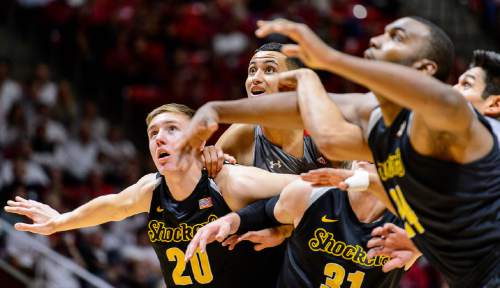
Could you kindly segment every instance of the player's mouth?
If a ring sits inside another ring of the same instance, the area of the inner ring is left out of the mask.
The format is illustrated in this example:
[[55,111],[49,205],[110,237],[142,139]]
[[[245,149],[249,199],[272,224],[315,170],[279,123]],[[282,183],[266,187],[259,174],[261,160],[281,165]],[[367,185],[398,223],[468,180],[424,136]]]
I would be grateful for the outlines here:
[[265,89],[266,88],[258,87],[253,87],[252,86],[251,91],[252,96],[256,96],[264,94],[266,92]]
[[169,156],[170,156],[170,154],[165,152],[159,154],[159,159],[165,158]]
[[171,154],[164,150],[160,151],[159,151],[157,155],[159,161],[163,161],[167,160],[167,159]]

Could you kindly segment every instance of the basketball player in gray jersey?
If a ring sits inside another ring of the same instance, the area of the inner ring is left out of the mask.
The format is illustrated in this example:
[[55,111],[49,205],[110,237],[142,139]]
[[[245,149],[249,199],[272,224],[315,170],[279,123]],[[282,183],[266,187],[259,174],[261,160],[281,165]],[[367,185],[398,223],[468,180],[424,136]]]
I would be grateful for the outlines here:
[[[239,164],[258,167],[276,173],[299,174],[314,169],[330,166],[327,160],[322,156],[310,137],[305,135],[303,129],[288,130],[278,129],[258,125],[244,124],[235,124],[230,127],[220,138],[216,144],[217,147],[221,148],[224,152],[234,156]],[[282,45],[278,43],[267,43],[258,48],[250,61],[248,68],[248,74],[245,84],[247,95],[250,98],[280,92],[278,73],[296,69],[302,66],[296,58],[289,58],[281,52]]]

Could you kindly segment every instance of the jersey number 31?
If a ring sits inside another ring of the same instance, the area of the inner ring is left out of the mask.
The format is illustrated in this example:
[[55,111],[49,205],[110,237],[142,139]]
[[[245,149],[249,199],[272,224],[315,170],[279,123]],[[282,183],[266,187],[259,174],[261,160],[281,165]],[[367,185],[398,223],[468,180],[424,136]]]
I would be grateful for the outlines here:
[[[325,284],[321,284],[320,288],[340,288],[344,281],[346,271],[342,266],[336,263],[328,263],[324,269],[324,275],[327,276]],[[350,288],[361,288],[365,273],[360,271],[356,271],[355,273],[349,273],[347,279],[351,283]]]

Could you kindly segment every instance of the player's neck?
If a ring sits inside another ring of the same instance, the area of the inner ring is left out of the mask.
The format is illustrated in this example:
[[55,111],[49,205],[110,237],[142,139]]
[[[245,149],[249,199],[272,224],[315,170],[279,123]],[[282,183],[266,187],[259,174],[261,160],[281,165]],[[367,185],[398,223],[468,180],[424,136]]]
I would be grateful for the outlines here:
[[177,201],[182,201],[189,197],[194,190],[199,181],[201,177],[201,165],[199,161],[195,161],[187,170],[183,171],[173,171],[168,173],[164,176],[169,190],[173,198]]
[[282,129],[273,128],[265,127],[261,126],[264,136],[273,144],[281,148],[285,152],[297,158],[303,158],[303,149],[304,145],[303,136],[303,130],[299,129],[298,130]]
[[384,97],[379,94],[375,93],[374,93],[379,103],[381,110],[384,123],[386,126],[390,126],[396,118],[403,108],[395,103],[388,100]]
[[350,204],[353,211],[357,217],[360,222],[365,223],[370,223],[375,221],[379,219],[382,215],[385,210],[385,205],[377,199],[375,195],[367,191],[362,192],[347,192]]

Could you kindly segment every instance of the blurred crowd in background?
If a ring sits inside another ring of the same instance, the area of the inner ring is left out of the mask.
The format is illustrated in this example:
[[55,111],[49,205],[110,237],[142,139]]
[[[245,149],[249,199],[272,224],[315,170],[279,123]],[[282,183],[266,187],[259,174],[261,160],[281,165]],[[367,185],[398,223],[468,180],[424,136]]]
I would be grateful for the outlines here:
[[[0,57],[0,200],[2,207],[8,199],[19,196],[44,202],[61,212],[68,211],[97,196],[116,192],[136,182],[142,173],[155,171],[147,150],[144,118],[147,112],[158,104],[176,102],[196,108],[208,101],[246,98],[244,87],[248,63],[255,49],[264,42],[253,36],[257,20],[281,17],[306,23],[333,47],[351,54],[361,56],[371,37],[382,32],[385,25],[400,17],[400,0],[321,0],[299,1],[275,0],[160,1],[146,0],[2,0],[0,7],[0,42],[3,35],[10,35],[22,49],[28,42],[28,56],[19,56],[12,47]],[[145,226],[145,215],[91,229],[61,233],[48,237],[37,237],[46,244],[117,287],[159,287],[162,280],[156,257],[149,246]],[[27,248],[5,236],[1,238],[0,256],[29,275],[42,275],[55,287],[81,287],[79,280],[61,268],[57,269]],[[494,39],[500,39],[499,0],[464,0],[459,1]],[[405,288],[443,287],[439,274],[427,265],[424,259],[414,266],[400,284]],[[337,92],[364,91],[359,87],[332,75],[320,74],[328,91]],[[455,75],[462,72],[469,55],[458,55]],[[276,36],[266,40],[284,42],[288,40]],[[12,222],[16,221],[11,214],[2,216]]]

